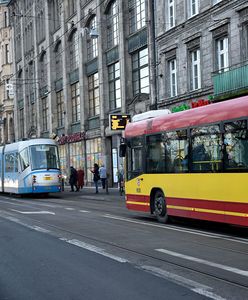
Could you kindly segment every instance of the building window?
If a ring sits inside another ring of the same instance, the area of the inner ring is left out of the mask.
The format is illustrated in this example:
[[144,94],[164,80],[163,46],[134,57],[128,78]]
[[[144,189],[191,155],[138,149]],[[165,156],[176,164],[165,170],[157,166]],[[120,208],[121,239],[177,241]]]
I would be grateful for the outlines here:
[[146,48],[137,52],[132,55],[132,61],[133,91],[134,95],[140,94],[141,93],[145,93],[149,94],[149,78],[148,57],[148,49]]
[[199,0],[190,0],[189,6],[190,4],[189,11],[190,17],[194,16],[199,13]]
[[121,107],[121,97],[120,78],[120,65],[118,61],[117,63],[113,64],[112,65],[108,67],[109,83],[109,92],[110,106],[110,110],[113,110]]
[[99,91],[99,84],[98,73],[96,73],[88,77],[88,82],[89,100],[89,116],[92,117],[96,116],[100,114],[100,110]]
[[55,57],[55,68],[56,78],[57,80],[63,77],[62,64],[62,45],[60,41],[56,48]]
[[177,68],[176,59],[173,59],[168,62],[169,66],[169,71],[170,87],[170,97],[174,97],[177,96]]
[[51,2],[51,7],[52,15],[57,17],[55,18],[52,19],[54,20],[50,20],[53,22],[53,28],[54,32],[60,25],[61,21],[60,2],[60,0],[55,0]]
[[20,138],[24,138],[24,108],[22,108],[19,110],[19,114],[20,128]]
[[45,87],[47,84],[47,56],[45,52],[44,52],[41,57],[40,59],[39,70],[39,79],[40,87]]
[[38,12],[36,20],[36,30],[37,42],[41,42],[44,38],[45,39],[46,34],[45,30],[44,21],[44,14],[42,10]]
[[76,30],[72,35],[69,41],[69,61],[70,71],[72,71],[78,68],[79,64],[79,57],[78,40],[78,33]]
[[201,71],[200,50],[198,49],[191,52],[190,51],[191,66],[190,70],[191,74],[190,78],[191,80],[191,90],[196,90],[201,88]]
[[118,10],[118,6],[117,1],[114,1],[111,6],[108,13],[107,18],[107,36],[108,48],[114,47],[114,46],[118,45],[119,39],[119,27]]
[[68,18],[73,15],[76,11],[76,0],[68,0],[67,3],[67,8],[68,8],[67,12],[67,16]]
[[169,28],[171,28],[175,26],[175,4],[174,0],[168,0],[168,10],[169,24]]
[[146,26],[146,17],[145,0],[129,0],[129,19],[130,29],[130,33],[133,33],[142,28],[145,26]]
[[36,127],[36,118],[37,120],[36,115],[36,107],[35,102],[31,102],[31,126]]
[[248,60],[248,23],[246,23],[242,28],[241,40],[241,44],[242,58],[244,61],[247,60]]
[[86,144],[87,162],[87,180],[89,181],[93,181],[93,176],[91,171],[89,170],[92,170],[94,166],[94,163],[96,163],[99,165],[101,165],[103,163],[102,158],[102,154],[101,156],[102,149],[101,144],[102,146],[102,142],[101,138],[96,138],[94,139],[86,140]]
[[79,82],[75,83],[76,84],[71,85],[71,91],[72,109],[72,123],[75,123],[80,121],[80,101],[79,86]]
[[41,99],[42,111],[42,130],[43,132],[48,130],[48,104],[47,97]]
[[64,111],[64,101],[63,90],[61,91],[56,93],[56,97],[57,111],[57,126],[59,127],[63,127],[64,125],[64,116],[65,118]]
[[8,14],[6,10],[4,13],[4,26],[7,27],[9,26]]
[[217,70],[226,71],[229,65],[228,52],[228,37],[223,37],[216,40],[217,64]]
[[90,30],[97,30],[96,15],[91,21],[88,27],[87,40],[87,52],[88,60],[90,60],[96,58],[98,55],[98,38],[91,38],[89,34]]
[[9,44],[5,44],[5,63],[8,64],[10,63],[10,57]]

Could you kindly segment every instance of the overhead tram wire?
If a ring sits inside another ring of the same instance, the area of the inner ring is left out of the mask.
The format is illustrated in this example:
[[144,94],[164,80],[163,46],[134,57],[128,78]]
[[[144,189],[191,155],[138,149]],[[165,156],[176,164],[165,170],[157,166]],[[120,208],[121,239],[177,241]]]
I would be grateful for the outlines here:
[[[88,13],[84,16],[79,19],[79,20],[74,23],[74,26],[81,22],[84,19],[91,15],[90,11],[89,13]],[[56,39],[56,41],[53,41],[42,51],[46,51],[47,50],[54,45],[57,41]],[[65,30],[65,32],[58,37],[58,41],[60,39],[67,34],[70,30],[69,28]],[[106,0],[103,0],[91,10],[95,10],[102,5],[105,1]],[[8,78],[9,80],[15,76],[20,72],[18,71],[17,71]],[[33,56],[33,60],[37,59],[40,55],[40,53],[34,57]],[[5,81],[0,81],[0,86],[6,83],[5,82]],[[29,63],[25,63],[22,68],[24,69]],[[61,53],[63,53],[62,51]]]

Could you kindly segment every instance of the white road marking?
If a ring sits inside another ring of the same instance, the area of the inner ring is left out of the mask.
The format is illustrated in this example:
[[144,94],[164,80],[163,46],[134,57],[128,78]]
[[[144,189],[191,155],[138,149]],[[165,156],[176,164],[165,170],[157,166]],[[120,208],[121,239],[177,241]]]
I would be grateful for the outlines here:
[[228,241],[236,242],[248,245],[248,241],[247,239],[239,238],[234,238],[230,236],[220,234],[210,233],[205,233],[204,231],[188,229],[185,229],[174,226],[166,225],[168,224],[163,225],[155,224],[146,222],[138,221],[122,217],[112,215],[108,214],[104,214],[103,217],[117,220],[132,223],[149,226],[151,227],[162,228],[162,229],[175,231],[192,234],[195,235],[208,237],[216,239],[222,239]]
[[234,273],[240,275],[248,277],[248,271],[220,264],[205,260],[190,256],[182,254],[164,249],[154,249],[157,251],[169,255],[180,258],[192,261],[198,263],[203,264],[217,268]]
[[149,272],[156,276],[160,277],[180,285],[196,293],[204,296],[211,299],[218,300],[226,300],[220,296],[215,294],[212,292],[212,288],[194,281],[178,275],[168,272],[156,267],[150,266],[141,266],[141,269]]
[[55,214],[54,212],[46,211],[21,211],[13,209],[11,209],[12,211],[17,212],[23,214],[48,214],[55,215]]
[[75,209],[75,208],[66,207],[65,210],[72,211],[76,210]]
[[9,216],[2,215],[2,217],[8,220],[16,223],[23,226],[36,231],[44,233],[50,233],[50,230],[48,230],[44,228],[34,225],[30,225],[23,222],[17,218],[16,218]]
[[83,210],[79,210],[80,212],[85,213],[89,213],[91,211]]
[[79,240],[74,239],[70,240],[65,238],[60,238],[60,240],[64,241],[70,244],[72,244],[79,247],[90,251],[104,256],[119,262],[121,263],[125,263],[129,262],[127,260],[122,258],[108,253],[103,249],[90,244],[88,244]]

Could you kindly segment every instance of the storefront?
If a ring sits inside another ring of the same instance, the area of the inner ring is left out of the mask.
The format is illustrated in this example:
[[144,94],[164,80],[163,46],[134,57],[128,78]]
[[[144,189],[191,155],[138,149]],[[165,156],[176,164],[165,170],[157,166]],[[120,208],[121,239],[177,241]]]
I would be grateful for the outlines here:
[[94,167],[94,163],[97,163],[99,166],[104,163],[102,152],[102,141],[100,137],[87,140],[85,138],[85,132],[82,132],[69,135],[61,136],[58,142],[59,146],[59,151],[62,174],[65,176],[67,184],[69,179],[69,170],[71,165],[77,170],[81,167],[85,172],[85,183],[91,184],[93,180],[93,176],[91,171]]
[[72,166],[76,169],[82,168],[85,169],[85,136],[84,132],[80,132],[74,134],[61,136],[58,141],[59,147],[60,162],[61,166],[62,173],[65,177],[67,183],[68,183],[69,177],[69,172],[70,166]]

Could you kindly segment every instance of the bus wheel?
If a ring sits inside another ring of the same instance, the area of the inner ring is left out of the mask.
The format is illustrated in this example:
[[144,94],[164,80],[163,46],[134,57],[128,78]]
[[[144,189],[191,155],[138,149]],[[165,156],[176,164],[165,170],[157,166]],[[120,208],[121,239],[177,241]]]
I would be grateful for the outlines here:
[[161,190],[157,190],[154,196],[154,213],[156,216],[157,220],[161,223],[167,223],[168,221],[168,217],[166,209],[166,204],[165,197],[162,191]]

